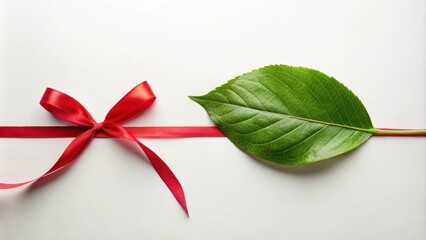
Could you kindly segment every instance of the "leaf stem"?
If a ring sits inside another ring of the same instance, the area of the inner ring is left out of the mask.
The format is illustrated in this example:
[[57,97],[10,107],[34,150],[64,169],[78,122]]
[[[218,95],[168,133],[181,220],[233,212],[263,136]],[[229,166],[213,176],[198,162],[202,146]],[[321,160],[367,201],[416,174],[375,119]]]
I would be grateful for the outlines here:
[[426,136],[426,129],[401,129],[383,128],[371,128],[373,129],[369,129],[369,132],[373,133],[373,135],[378,136],[418,136],[416,137]]

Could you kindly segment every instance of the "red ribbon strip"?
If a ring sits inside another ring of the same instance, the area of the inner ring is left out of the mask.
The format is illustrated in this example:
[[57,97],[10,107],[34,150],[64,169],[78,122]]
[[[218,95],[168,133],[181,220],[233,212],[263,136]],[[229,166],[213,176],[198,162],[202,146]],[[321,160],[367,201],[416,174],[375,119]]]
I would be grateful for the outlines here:
[[[210,126],[178,126],[174,127],[164,126],[155,126],[151,127],[122,127],[138,138],[182,138],[205,137],[225,137],[223,133],[216,127]],[[90,129],[90,127],[74,126],[0,126],[0,138],[68,138],[75,137]],[[94,137],[103,138],[107,138],[114,137],[102,131],[97,131]]]
[[17,183],[0,183],[0,189],[7,189],[14,188],[40,180],[70,165],[85,149],[94,137],[114,137],[129,140],[137,143],[146,156],[153,167],[160,177],[170,190],[183,209],[188,214],[187,206],[183,189],[175,175],[161,158],[150,149],[140,142],[136,137],[166,137],[170,138],[175,137],[219,137],[224,135],[217,128],[213,127],[124,127],[120,125],[142,113],[155,101],[155,96],[147,82],[145,81],[136,86],[129,92],[117,103],[113,107],[108,113],[103,122],[97,123],[90,114],[78,101],[66,94],[48,87],[41,99],[40,104],[48,111],[57,117],[65,121],[78,125],[77,127],[26,126],[16,127],[12,126],[0,127],[0,137],[9,137],[42,138],[49,137],[53,138],[62,137],[75,137],[75,139],[71,142],[57,161],[48,171],[38,178],[29,181]]

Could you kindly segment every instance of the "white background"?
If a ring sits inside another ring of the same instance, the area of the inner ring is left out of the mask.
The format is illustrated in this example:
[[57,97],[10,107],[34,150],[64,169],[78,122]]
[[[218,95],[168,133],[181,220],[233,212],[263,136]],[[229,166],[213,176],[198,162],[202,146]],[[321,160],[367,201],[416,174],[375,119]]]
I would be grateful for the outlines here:
[[[86,106],[96,119],[101,120],[110,107],[137,83],[147,79],[158,97],[151,109],[129,125],[212,125],[205,111],[186,96],[200,95],[236,76],[265,65],[278,63],[311,67],[335,77],[355,92],[364,103],[376,127],[426,128],[426,2],[413,0],[325,1],[250,1],[246,0],[236,1],[36,1],[2,0],[0,4],[0,125],[62,125],[37,104],[46,86],[52,87],[70,94]],[[243,153],[225,138],[195,139],[148,139],[143,141],[166,161],[181,181],[186,193],[191,218],[187,218],[164,184],[146,162],[113,139],[96,139],[69,170],[49,184],[33,189],[24,188],[0,191],[0,240],[40,239],[339,239],[426,239],[426,138],[373,137],[362,147],[342,157],[303,167],[276,167],[257,161]],[[0,182],[22,181],[40,175],[52,165],[72,139],[0,139]]]

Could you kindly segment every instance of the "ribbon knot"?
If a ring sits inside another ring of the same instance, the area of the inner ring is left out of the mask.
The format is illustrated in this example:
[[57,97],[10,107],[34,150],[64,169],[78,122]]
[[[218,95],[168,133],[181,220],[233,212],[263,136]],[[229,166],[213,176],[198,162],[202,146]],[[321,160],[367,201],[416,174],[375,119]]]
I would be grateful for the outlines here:
[[96,131],[101,130],[103,126],[103,122],[99,123],[95,123],[93,126],[93,129]]
[[44,108],[58,118],[70,123],[88,128],[71,142],[57,161],[49,170],[40,177],[29,181],[18,183],[0,183],[0,189],[13,188],[37,181],[50,175],[68,166],[83,152],[95,135],[97,131],[102,131],[111,136],[135,142],[145,154],[147,159],[187,214],[188,214],[184,192],[181,185],[176,177],[164,161],[155,153],[143,144],[129,131],[120,124],[130,120],[143,113],[154,102],[156,98],[152,90],[146,81],[144,81],[136,86],[114,105],[108,113],[103,121],[99,123],[95,121],[89,112],[76,100],[70,96],[57,90],[51,88],[47,88],[42,97],[40,103]]

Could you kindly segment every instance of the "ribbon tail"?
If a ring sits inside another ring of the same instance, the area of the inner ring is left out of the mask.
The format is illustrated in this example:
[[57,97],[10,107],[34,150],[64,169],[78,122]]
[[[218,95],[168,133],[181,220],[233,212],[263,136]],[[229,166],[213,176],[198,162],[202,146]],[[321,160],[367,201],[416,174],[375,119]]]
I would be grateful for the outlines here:
[[183,189],[180,183],[177,178],[165,162],[154,152],[135,138],[135,141],[141,148],[146,155],[154,169],[169,189],[189,217],[189,213],[187,207],[185,196]]
[[66,167],[72,163],[82,152],[88,145],[93,137],[94,131],[91,129],[81,134],[70,143],[63,153],[52,167],[45,173],[41,176],[35,179],[29,181],[18,183],[0,183],[0,189],[8,189],[15,188],[31,183],[36,182]]
[[19,187],[25,185],[34,181],[36,180],[31,180],[29,181],[18,183],[0,183],[0,189],[10,189]]
[[155,153],[149,148],[140,142],[134,135],[124,128],[119,125],[115,123],[110,122],[103,125],[103,130],[109,134],[116,137],[136,142],[147,157],[154,169],[169,189],[176,199],[188,216],[189,216],[184,192],[182,187],[176,176],[174,174],[164,161]]

